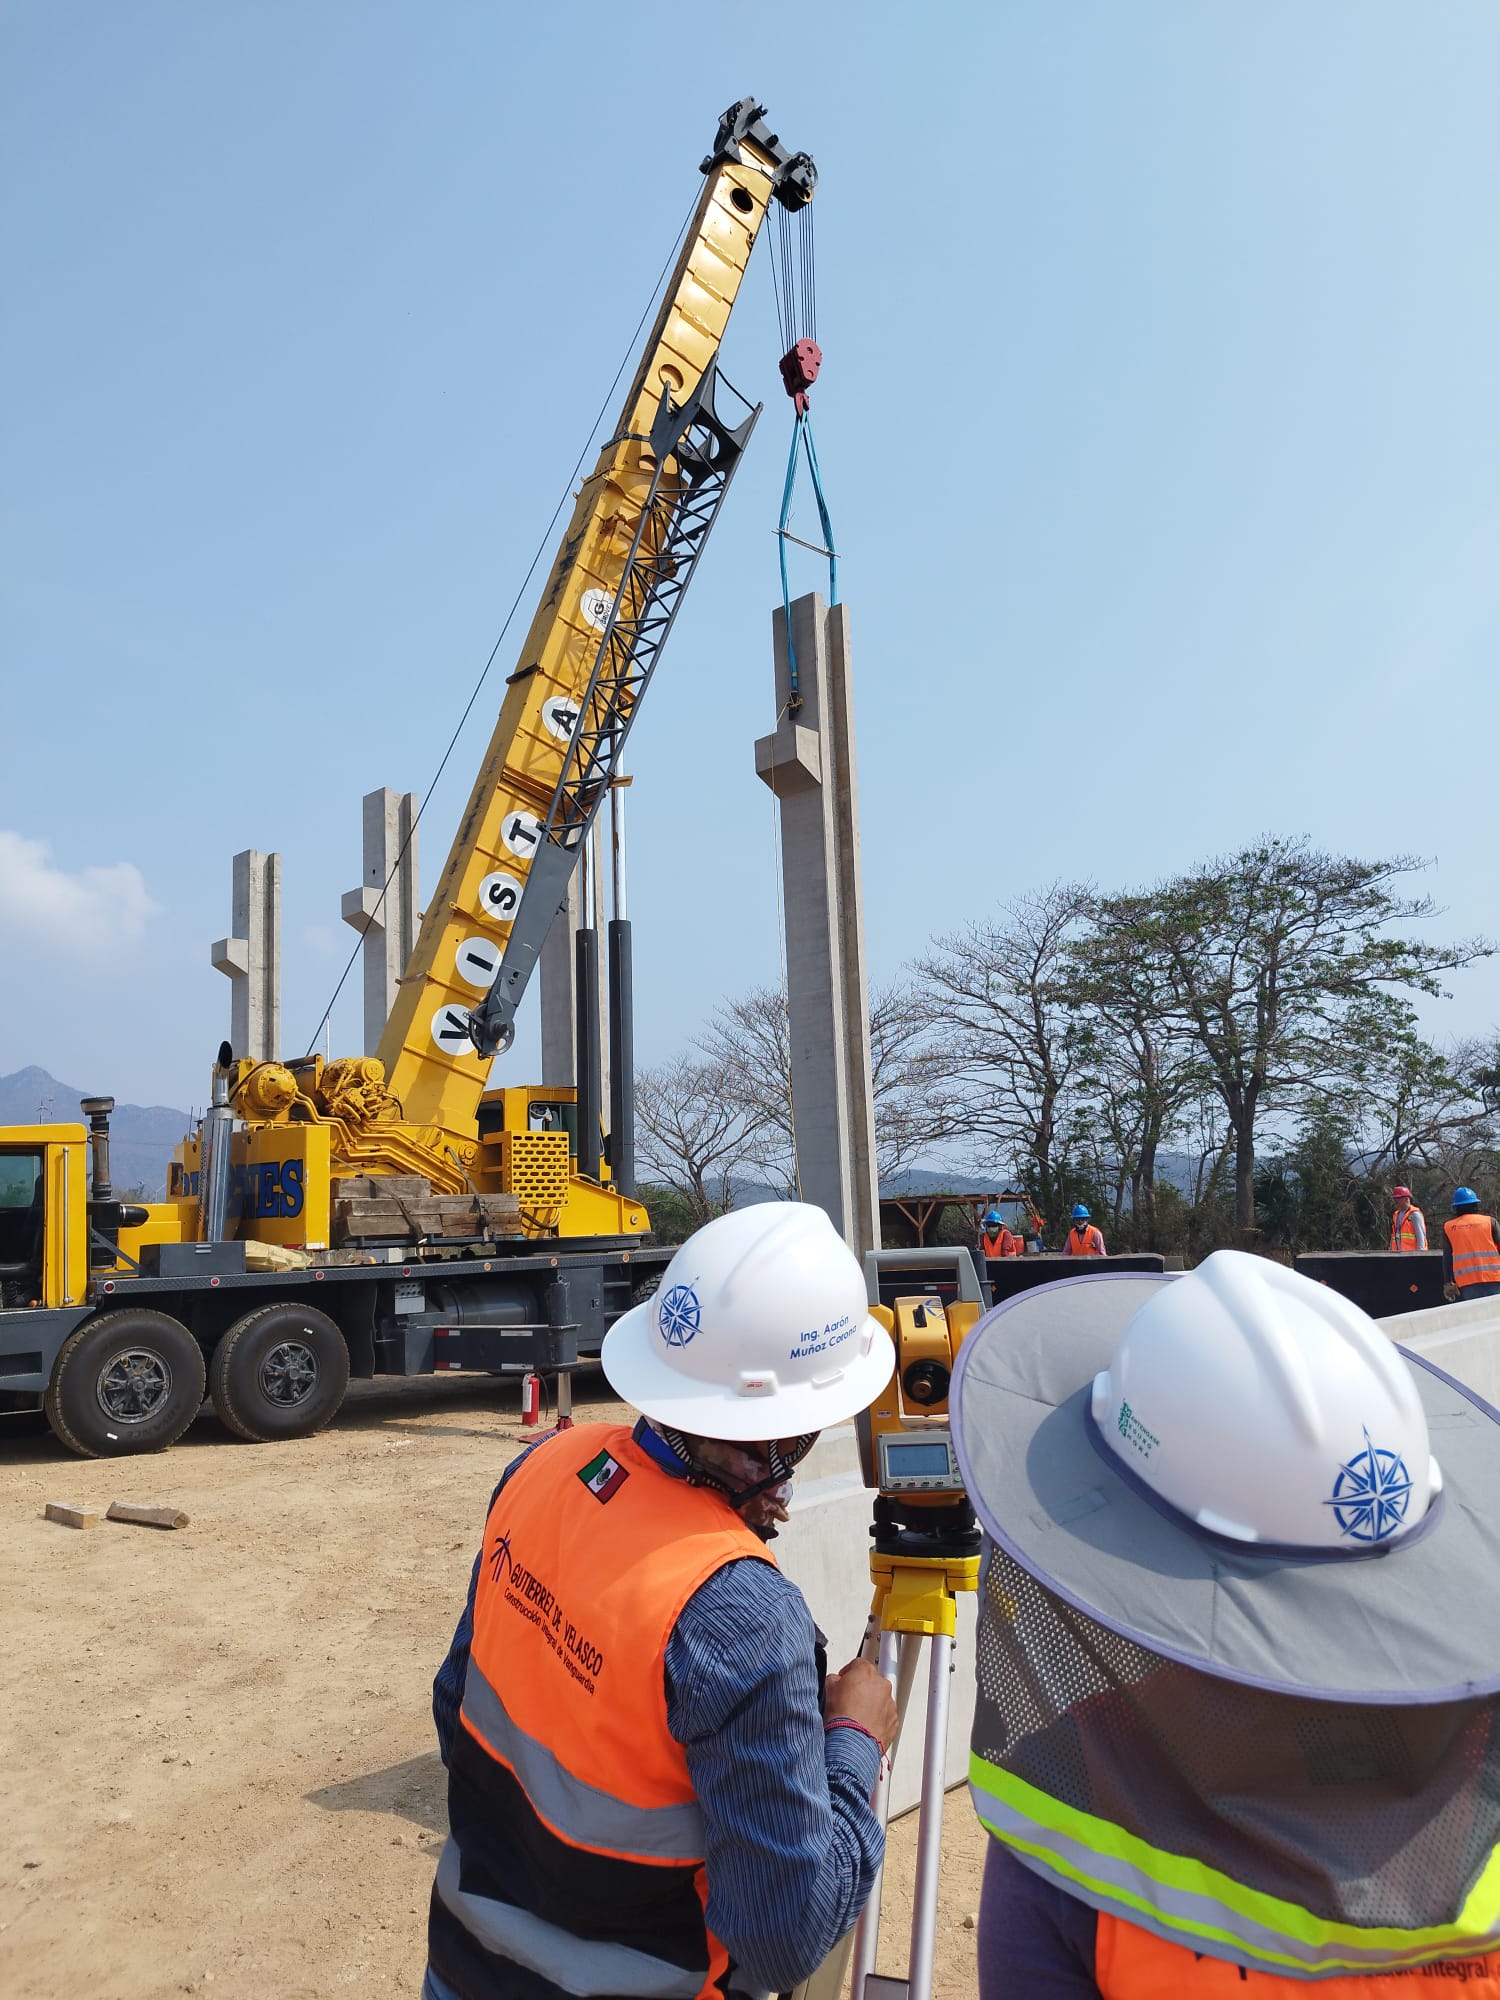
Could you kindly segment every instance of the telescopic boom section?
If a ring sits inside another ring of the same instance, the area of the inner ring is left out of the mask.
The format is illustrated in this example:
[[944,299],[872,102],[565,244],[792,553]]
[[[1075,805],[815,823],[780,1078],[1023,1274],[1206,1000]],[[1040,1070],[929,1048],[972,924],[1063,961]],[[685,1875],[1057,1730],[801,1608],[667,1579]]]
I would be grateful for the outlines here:
[[429,1145],[472,1148],[491,1055],[511,1040],[513,1018],[598,807],[607,794],[624,739],[757,412],[732,425],[720,413],[716,356],[759,230],[773,198],[795,210],[810,200],[817,175],[809,157],[785,150],[751,98],[727,111],[702,169],[707,181],[615,430],[579,493],[457,834],[379,1048],[388,1083],[407,1124],[425,1128]]

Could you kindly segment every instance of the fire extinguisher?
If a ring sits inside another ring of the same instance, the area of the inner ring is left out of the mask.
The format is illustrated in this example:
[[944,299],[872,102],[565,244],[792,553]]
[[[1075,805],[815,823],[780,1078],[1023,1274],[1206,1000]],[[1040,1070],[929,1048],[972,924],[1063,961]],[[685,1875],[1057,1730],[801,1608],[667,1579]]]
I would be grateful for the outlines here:
[[527,1428],[536,1427],[540,1421],[541,1384],[539,1376],[533,1372],[528,1372],[523,1378],[521,1396],[521,1425]]

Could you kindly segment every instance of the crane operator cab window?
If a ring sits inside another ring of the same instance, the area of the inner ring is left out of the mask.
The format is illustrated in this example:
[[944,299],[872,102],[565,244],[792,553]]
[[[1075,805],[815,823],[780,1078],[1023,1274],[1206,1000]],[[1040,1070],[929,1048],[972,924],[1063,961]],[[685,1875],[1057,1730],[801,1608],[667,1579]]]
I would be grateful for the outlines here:
[[36,1296],[41,1273],[44,1220],[43,1155],[41,1151],[0,1149],[0,1304],[9,1305],[26,1304]]

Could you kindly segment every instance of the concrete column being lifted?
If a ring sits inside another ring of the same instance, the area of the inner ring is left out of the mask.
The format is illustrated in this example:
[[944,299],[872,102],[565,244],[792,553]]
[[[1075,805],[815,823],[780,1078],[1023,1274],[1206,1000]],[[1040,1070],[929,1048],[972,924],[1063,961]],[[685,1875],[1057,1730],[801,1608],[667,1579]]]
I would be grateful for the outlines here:
[[248,850],[234,856],[232,866],[232,935],[211,945],[211,963],[231,979],[231,1023],[229,1039],[235,1056],[260,1061],[280,1060],[280,981],[281,855]]
[[363,882],[341,898],[342,919],[363,935],[364,1053],[375,1054],[397,995],[398,987],[414,949],[420,919],[417,834],[418,796],[381,788],[363,796]]
[[798,1175],[803,1199],[822,1205],[857,1255],[879,1245],[877,1185],[848,614],[846,605],[827,609],[816,592],[794,602],[791,618],[802,706],[793,714],[785,611],[773,613],[777,728],[755,744],[756,771],[779,800],[786,947],[789,1029]]

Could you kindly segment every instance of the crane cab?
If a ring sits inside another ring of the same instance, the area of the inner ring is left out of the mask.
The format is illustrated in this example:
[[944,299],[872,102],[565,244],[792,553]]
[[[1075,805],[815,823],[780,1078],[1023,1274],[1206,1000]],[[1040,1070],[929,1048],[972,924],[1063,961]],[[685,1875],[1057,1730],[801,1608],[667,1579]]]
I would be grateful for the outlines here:
[[81,1123],[0,1127],[0,1308],[70,1307],[86,1300],[88,1282],[88,1135]]

